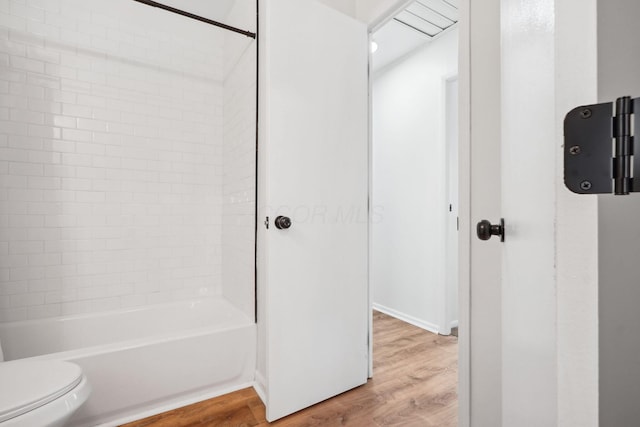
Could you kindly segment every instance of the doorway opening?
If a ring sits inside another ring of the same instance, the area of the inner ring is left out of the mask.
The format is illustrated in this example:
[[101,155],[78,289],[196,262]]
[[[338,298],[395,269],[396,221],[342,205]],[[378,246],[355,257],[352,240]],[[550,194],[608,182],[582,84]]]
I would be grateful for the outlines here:
[[[412,360],[414,372],[431,369],[443,375],[440,379],[441,392],[449,397],[447,410],[453,415],[442,425],[457,424],[457,371],[459,198],[458,135],[458,6],[455,0],[420,0],[405,2],[382,23],[371,29],[370,89],[371,93],[371,146],[370,297],[374,312],[372,327],[375,331],[388,321],[388,316],[404,323],[396,323],[398,338],[394,345],[414,339],[439,346],[445,356],[450,350],[455,352],[455,358],[434,359],[430,349],[417,350],[425,356]],[[389,352],[373,342],[372,375],[379,361],[378,355]],[[417,335],[418,328],[426,333]]]

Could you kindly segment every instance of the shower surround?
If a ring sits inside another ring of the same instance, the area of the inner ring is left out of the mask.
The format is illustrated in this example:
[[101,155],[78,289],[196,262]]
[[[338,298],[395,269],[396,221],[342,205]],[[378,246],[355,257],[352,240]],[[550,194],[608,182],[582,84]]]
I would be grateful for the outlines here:
[[[253,214],[255,172],[243,132],[251,132],[255,118],[248,124],[237,111],[254,109],[254,105],[238,106],[233,102],[255,83],[237,76],[226,78],[234,83],[225,95],[225,63],[224,43],[227,36],[223,31],[126,0],[105,2],[81,0],[9,1],[0,4],[0,125],[0,321],[17,321],[139,306],[222,294],[223,235],[229,248],[234,248],[233,230],[223,231],[223,221],[233,227],[253,221],[245,216]],[[252,252],[251,236],[244,234],[242,253]],[[236,163],[237,171],[224,166],[225,156]],[[232,114],[225,129],[225,110]],[[246,46],[251,41],[234,34]],[[248,52],[241,58],[255,61]],[[238,210],[244,217],[231,218]],[[229,138],[225,149],[224,134]]]
[[[75,423],[109,421],[176,405],[252,383],[255,368],[254,279],[255,197],[256,41],[128,0],[9,0],[0,2],[0,337],[7,359],[33,357],[72,360],[84,367],[99,399],[89,401]],[[255,3],[240,1],[211,4],[219,19],[242,23],[255,32]],[[137,373],[140,400],[101,405],[130,384],[114,382]],[[165,387],[154,391],[152,403],[143,399],[149,384],[166,373]],[[196,372],[178,385],[171,375],[187,366]],[[64,348],[42,345],[54,330]],[[148,364],[161,347],[164,359]],[[242,366],[228,367],[223,360],[243,361]],[[137,333],[133,338],[117,333],[128,329]],[[198,377],[219,370],[204,382]],[[86,329],[101,325],[88,335]],[[188,10],[189,0],[179,4]]]

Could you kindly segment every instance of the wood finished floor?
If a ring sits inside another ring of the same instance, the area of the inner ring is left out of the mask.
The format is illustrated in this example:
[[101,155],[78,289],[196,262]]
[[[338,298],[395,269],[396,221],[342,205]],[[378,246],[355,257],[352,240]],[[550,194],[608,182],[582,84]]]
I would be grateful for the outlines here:
[[378,312],[374,312],[374,377],[367,384],[270,424],[265,419],[265,407],[252,388],[246,389],[129,424],[124,427],[175,427],[190,426],[257,427],[273,426],[282,427],[340,426],[367,427],[388,426],[417,427],[448,427],[457,425],[457,338],[438,336]]

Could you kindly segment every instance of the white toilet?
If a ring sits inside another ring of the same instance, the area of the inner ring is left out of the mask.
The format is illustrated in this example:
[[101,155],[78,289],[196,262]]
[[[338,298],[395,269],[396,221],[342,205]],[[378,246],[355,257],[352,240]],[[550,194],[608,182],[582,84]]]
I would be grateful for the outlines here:
[[62,361],[46,360],[39,361],[29,360],[18,360],[0,363],[0,427],[57,427],[64,426],[73,413],[87,400],[91,391],[90,386],[80,367],[72,363]]

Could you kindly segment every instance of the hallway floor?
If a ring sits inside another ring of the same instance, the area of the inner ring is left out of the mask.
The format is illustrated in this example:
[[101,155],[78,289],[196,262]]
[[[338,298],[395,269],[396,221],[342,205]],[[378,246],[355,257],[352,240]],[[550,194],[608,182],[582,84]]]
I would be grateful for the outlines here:
[[457,425],[457,337],[438,336],[378,312],[374,312],[374,377],[367,384],[273,423],[265,422],[265,408],[253,389],[246,389],[129,424],[124,427],[163,427],[192,426],[263,427],[267,426],[290,427],[323,426],[327,427],[340,426],[367,427],[388,426],[417,427],[452,427]]

